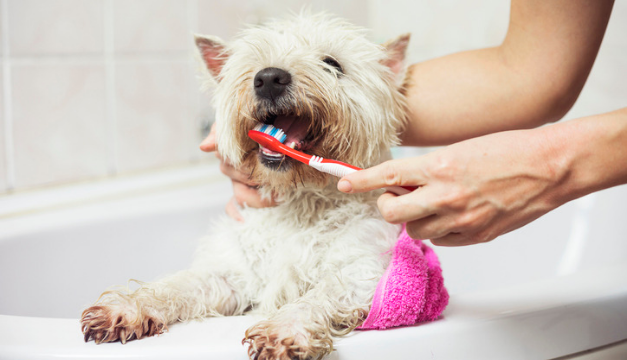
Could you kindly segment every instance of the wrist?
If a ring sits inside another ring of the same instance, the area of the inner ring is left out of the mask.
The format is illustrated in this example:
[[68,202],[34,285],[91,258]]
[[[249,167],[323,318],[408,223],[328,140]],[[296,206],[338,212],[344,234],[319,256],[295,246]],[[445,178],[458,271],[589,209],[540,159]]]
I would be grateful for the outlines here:
[[526,152],[528,156],[521,155],[519,162],[525,164],[529,172],[528,176],[536,179],[543,189],[536,197],[536,204],[542,208],[542,212],[548,212],[558,207],[571,200],[572,193],[571,188],[565,185],[571,180],[572,174],[572,163],[571,158],[565,150],[568,146],[567,138],[561,135],[557,129],[552,129],[553,125],[541,128],[526,130],[519,130],[515,132],[523,134],[522,140],[526,143],[521,151]]
[[559,181],[559,187],[556,192],[556,200],[561,204],[597,191],[627,182],[627,169],[623,164],[627,163],[627,112],[627,108],[613,112],[569,121],[537,129],[544,134],[540,137],[547,145],[547,161],[555,172]]
[[545,164],[545,171],[552,181],[552,191],[548,199],[552,208],[556,208],[580,196],[582,190],[578,180],[574,175],[573,167],[576,162],[575,160],[576,156],[572,150],[572,146],[567,135],[558,125],[552,125],[533,130],[540,135],[535,138],[540,142],[542,142],[540,155],[536,160],[541,164]]

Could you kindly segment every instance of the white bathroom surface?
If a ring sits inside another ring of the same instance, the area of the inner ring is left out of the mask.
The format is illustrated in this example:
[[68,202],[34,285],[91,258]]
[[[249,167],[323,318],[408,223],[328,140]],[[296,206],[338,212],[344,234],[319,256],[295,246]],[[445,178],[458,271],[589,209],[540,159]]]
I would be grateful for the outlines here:
[[[627,281],[624,276],[627,272],[627,265],[618,265],[611,268],[588,272],[580,277],[575,275],[506,289],[454,296],[442,319],[431,323],[384,331],[357,331],[336,342],[336,350],[328,359],[402,359],[407,358],[424,359],[546,359],[595,347],[601,341],[616,342],[627,336]],[[249,316],[210,319],[200,322],[181,323],[171,326],[170,331],[162,335],[125,344],[115,343],[97,345],[93,342],[84,343],[80,332],[78,319],[47,319],[0,315],[0,359],[49,359],[53,358],[82,359],[127,359],[135,358],[158,359],[248,359],[241,342],[245,330],[256,321]],[[609,273],[615,273],[615,278],[604,278]]]
[[[230,182],[217,179],[215,165],[85,185],[78,188],[61,188],[41,193],[31,192],[0,199],[0,359],[247,359],[246,351],[241,342],[245,330],[257,320],[250,317],[211,318],[204,321],[171,325],[169,333],[137,341],[97,345],[83,342],[78,319],[82,310],[110,285],[124,285],[129,278],[150,280],[185,267],[191,259],[197,238],[210,229],[211,219],[222,215],[223,205],[231,195]],[[435,248],[442,262],[446,285],[451,293],[450,302],[441,319],[431,323],[383,331],[357,331],[337,341],[331,359],[547,359],[569,355],[627,339],[627,257],[625,237],[627,223],[623,220],[627,207],[627,190],[623,187],[564,207],[524,228],[486,245],[453,249]]]

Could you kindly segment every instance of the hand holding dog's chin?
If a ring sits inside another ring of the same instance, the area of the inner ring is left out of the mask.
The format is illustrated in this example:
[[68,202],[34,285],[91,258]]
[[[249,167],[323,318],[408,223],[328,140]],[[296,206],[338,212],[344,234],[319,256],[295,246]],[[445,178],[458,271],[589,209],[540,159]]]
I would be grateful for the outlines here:
[[565,202],[560,186],[567,176],[567,171],[557,155],[549,146],[545,138],[531,130],[498,133],[461,142],[420,157],[388,161],[372,168],[349,175],[342,179],[338,185],[338,190],[346,192],[361,192],[394,185],[412,185],[421,187],[410,194],[399,196],[386,192],[378,199],[378,207],[385,220],[392,223],[407,223],[408,235],[418,239],[430,239],[434,245],[457,246],[488,242],[501,235],[523,226]]
[[220,171],[232,180],[234,195],[227,204],[225,208],[226,214],[232,218],[240,222],[245,222],[241,214],[239,209],[244,206],[256,208],[275,206],[274,200],[263,199],[256,188],[257,185],[248,180],[248,175],[240,171],[232,166],[223,159],[217,151],[216,142],[215,126],[212,126],[211,132],[200,144],[200,149],[205,152],[215,152],[216,157],[220,160]]

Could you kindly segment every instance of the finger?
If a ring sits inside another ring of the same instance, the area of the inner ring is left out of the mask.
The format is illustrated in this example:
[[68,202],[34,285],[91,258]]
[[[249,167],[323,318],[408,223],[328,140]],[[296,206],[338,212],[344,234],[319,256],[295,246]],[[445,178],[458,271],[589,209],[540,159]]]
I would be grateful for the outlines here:
[[431,215],[424,218],[406,223],[406,232],[414,239],[434,239],[441,238],[455,231],[450,225],[450,222],[448,218],[438,215]]
[[423,162],[420,157],[394,160],[388,161],[370,168],[355,172],[343,177],[338,183],[338,190],[349,193],[362,192],[369,191],[390,186],[417,186],[424,185],[424,177],[421,168]]
[[236,201],[239,206],[246,206],[254,208],[263,208],[272,206],[276,205],[274,199],[266,199],[262,198],[257,189],[250,187],[243,183],[235,181],[233,181],[233,188],[234,196]]
[[221,172],[233,180],[243,183],[249,186],[256,186],[259,185],[251,181],[250,175],[237,169],[226,162],[221,160],[220,167]]
[[451,233],[439,238],[435,238],[429,239],[433,245],[447,247],[454,247],[472,245],[478,243],[472,239],[473,238],[465,234],[459,233]]
[[380,196],[377,202],[379,210],[386,221],[391,223],[398,224],[418,220],[436,214],[436,209],[430,205],[428,192],[428,188],[424,187],[406,195],[398,196],[391,193],[387,192]]
[[239,222],[244,222],[244,220],[239,211],[239,207],[235,199],[235,196],[228,201],[226,206],[225,209],[226,214],[230,217]]
[[217,137],[216,132],[215,123],[214,123],[211,128],[210,132],[206,138],[201,142],[200,146],[199,146],[201,150],[205,152],[209,152],[216,151],[216,143]]

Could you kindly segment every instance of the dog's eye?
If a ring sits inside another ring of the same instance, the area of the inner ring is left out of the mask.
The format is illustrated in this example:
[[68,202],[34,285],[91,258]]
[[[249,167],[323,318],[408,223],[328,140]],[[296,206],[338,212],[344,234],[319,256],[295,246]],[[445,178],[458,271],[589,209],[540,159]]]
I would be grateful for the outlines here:
[[330,57],[327,57],[323,59],[323,62],[330,66],[334,67],[340,74],[342,74],[344,73],[342,68],[340,64],[334,59]]

